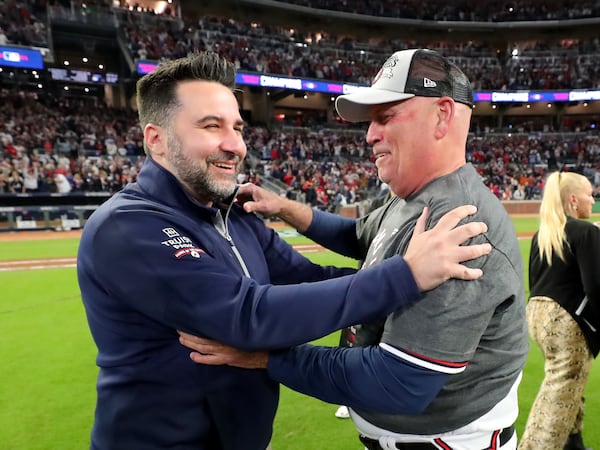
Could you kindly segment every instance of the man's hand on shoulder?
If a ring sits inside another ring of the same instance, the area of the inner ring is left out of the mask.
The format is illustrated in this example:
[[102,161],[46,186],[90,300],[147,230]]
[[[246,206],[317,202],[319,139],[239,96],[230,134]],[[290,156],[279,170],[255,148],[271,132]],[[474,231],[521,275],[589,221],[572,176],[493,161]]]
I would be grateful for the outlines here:
[[276,216],[283,220],[294,227],[300,232],[304,232],[309,227],[313,217],[312,210],[310,206],[286,198],[260,187],[250,183],[240,185],[237,197],[238,201],[242,204],[245,211],[251,213],[259,213],[266,217]]
[[457,226],[460,221],[477,211],[476,206],[466,205],[454,209],[445,214],[432,229],[426,231],[425,226],[429,209],[425,207],[423,212],[417,221],[414,232],[404,257],[412,272],[416,282],[421,291],[426,291],[434,288],[451,278],[466,280],[475,280],[483,275],[482,269],[470,268],[460,263],[491,253],[492,247],[489,243],[460,246],[466,241],[478,235],[487,231],[487,225],[482,222],[472,222]]
[[241,203],[245,211],[248,212],[260,213],[266,217],[277,216],[281,211],[281,203],[283,199],[274,193],[256,185],[251,183],[246,183],[239,186],[237,197],[238,202]]

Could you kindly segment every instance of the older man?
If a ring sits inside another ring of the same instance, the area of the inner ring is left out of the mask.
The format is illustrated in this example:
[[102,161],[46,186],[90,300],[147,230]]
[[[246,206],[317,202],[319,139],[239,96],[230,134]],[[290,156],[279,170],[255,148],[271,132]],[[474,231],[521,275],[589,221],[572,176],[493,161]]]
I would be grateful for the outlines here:
[[[396,195],[379,209],[356,221],[322,213],[247,185],[243,190],[253,199],[245,204],[245,210],[279,215],[308,236],[341,253],[364,260],[364,268],[377,267],[387,259],[405,253],[423,207],[430,208],[430,226],[454,206],[466,203],[477,205],[479,211],[468,220],[482,220],[490,224],[489,232],[472,240],[492,244],[492,252],[468,264],[485,270],[483,277],[470,283],[452,279],[424,294],[424,300],[405,310],[399,310],[374,323],[352,327],[356,334],[351,348],[326,348],[304,345],[277,352],[246,355],[215,343],[184,336],[181,342],[205,354],[192,353],[194,361],[209,364],[223,363],[243,367],[266,367],[270,377],[296,390],[332,403],[348,405],[362,442],[369,449],[515,449],[517,439],[513,424],[518,414],[517,389],[528,350],[524,305],[523,264],[515,231],[502,205],[488,190],[472,166],[465,163],[465,150],[473,104],[471,85],[460,69],[436,52],[422,48],[395,52],[383,65],[370,88],[337,98],[336,109],[345,120],[370,122],[366,138],[373,152],[380,177]],[[432,262],[440,255],[431,253]]]

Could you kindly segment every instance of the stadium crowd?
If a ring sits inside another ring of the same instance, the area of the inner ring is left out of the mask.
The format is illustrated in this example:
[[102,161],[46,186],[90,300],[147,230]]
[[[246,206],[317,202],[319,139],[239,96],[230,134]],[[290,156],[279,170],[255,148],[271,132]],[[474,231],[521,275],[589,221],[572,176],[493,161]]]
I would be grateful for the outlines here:
[[324,32],[306,33],[280,27],[265,26],[255,23],[209,16],[183,23],[170,17],[142,15],[130,11],[120,16],[132,58],[143,60],[160,60],[184,56],[194,49],[211,50],[227,56],[242,70],[365,84],[369,84],[385,55],[407,48],[422,47],[437,49],[462,68],[471,80],[475,90],[536,89],[587,88],[600,85],[600,39],[577,39],[522,42],[518,44],[518,54],[513,54],[514,48],[499,48],[491,43],[470,41],[457,43],[441,42],[420,42],[409,40],[374,39],[362,42],[345,36],[330,35]]
[[[346,36],[334,36],[323,32],[305,33],[285,28],[210,16],[185,22],[170,14],[158,14],[121,3],[121,7],[112,9],[121,24],[133,59],[160,60],[181,57],[195,49],[216,51],[227,56],[242,70],[365,83],[369,83],[384,56],[395,50],[417,46],[435,48],[454,59],[473,81],[475,89],[524,89],[597,88],[600,84],[600,38],[521,42],[517,56],[508,48],[500,52],[490,44],[472,41],[460,43],[375,40],[359,42]],[[0,112],[0,194],[57,192],[61,193],[95,191],[114,193],[134,179],[144,158],[142,136],[135,111],[109,108],[100,101],[51,97],[44,94],[29,94],[12,90],[0,93],[4,107]],[[357,201],[381,187],[364,138],[364,130],[327,124],[323,121],[265,125],[250,124],[245,131],[250,155],[239,181],[277,180],[282,193],[329,210]],[[495,195],[504,200],[539,198],[547,171],[559,168],[584,173],[593,183],[598,194],[600,187],[600,138],[585,125],[562,122],[558,130],[546,129],[495,130],[480,126],[475,120],[466,151],[468,161],[472,162]],[[39,0],[9,1],[0,4],[0,43],[47,46],[46,9],[106,8],[111,6],[101,1],[83,3]],[[364,6],[364,14],[377,3],[382,9],[399,7],[425,11],[410,0],[399,2],[334,2],[319,0],[310,5],[318,8]],[[517,9],[549,18],[563,9],[549,2],[545,13],[534,2],[527,7],[520,5]],[[473,20],[482,13],[478,2],[464,1],[453,5],[454,9],[470,8],[471,13],[459,20]],[[578,14],[597,16],[597,2],[579,4]],[[503,11],[504,3],[488,3],[488,15],[495,8]]]
[[43,0],[29,0],[25,1],[8,0],[0,2],[0,45],[13,44],[27,46],[48,47],[48,33],[45,20],[46,14],[46,2]]
[[[15,1],[9,0],[0,4],[0,43],[48,47],[47,14],[49,9],[56,14],[61,11],[72,14],[74,8],[84,8],[87,15],[97,11],[112,11],[124,32],[131,58],[142,60],[162,60],[184,56],[194,49],[212,50],[228,57],[241,70],[368,84],[386,55],[398,50],[416,47],[437,49],[462,68],[471,80],[475,90],[590,88],[600,86],[600,38],[554,39],[511,43],[500,49],[496,42],[421,42],[410,40],[371,39],[363,42],[348,36],[339,36],[322,31],[309,32],[222,17],[204,16],[194,20],[184,20],[169,14],[155,14],[139,7],[112,7],[99,0],[95,2],[78,2],[34,0]],[[398,8],[424,13],[430,7],[438,11],[461,8],[479,11],[477,17],[493,19],[496,10],[503,11],[509,6],[503,2],[475,2],[466,0],[443,6],[437,2],[429,3],[424,7],[413,0],[398,2],[332,2],[328,0],[316,0],[311,7],[345,8],[360,5],[367,7]],[[552,18],[572,10],[576,16],[598,17],[600,1],[576,3],[569,11],[561,2],[511,4],[515,11],[527,11],[525,17]],[[487,5],[484,11],[480,5]]]
[[342,1],[330,0],[276,0],[282,3],[294,4],[313,8],[384,17],[442,21],[479,21],[488,22],[554,20],[600,17],[600,2],[596,1],[560,0],[525,0],[507,1],[499,0],[489,1],[463,0],[450,2],[439,0],[424,2],[417,0],[390,0],[382,1],[346,0]]
[[[0,112],[0,194],[40,193],[115,192],[134,179],[144,159],[142,136],[135,112],[109,108],[92,100],[71,100],[3,92],[0,97],[4,107]],[[249,156],[239,180],[261,183],[263,179],[274,180],[280,186],[281,194],[301,199],[315,206],[329,210],[361,200],[383,188],[377,178],[376,170],[362,131],[343,128],[329,128],[324,124],[316,124],[312,127],[249,126],[244,130],[249,149]],[[490,189],[502,200],[539,198],[547,171],[558,168],[577,171],[589,177],[600,194],[600,137],[597,133],[566,131],[558,133],[513,133],[501,132],[471,133],[466,150],[468,161],[473,163]]]

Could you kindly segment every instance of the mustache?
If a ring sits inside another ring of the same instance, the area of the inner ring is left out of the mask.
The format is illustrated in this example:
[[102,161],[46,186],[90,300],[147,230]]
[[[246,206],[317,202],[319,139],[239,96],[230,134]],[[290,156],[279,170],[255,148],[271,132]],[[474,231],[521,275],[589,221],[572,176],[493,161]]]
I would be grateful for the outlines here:
[[212,163],[221,161],[234,162],[235,164],[239,164],[242,160],[239,155],[233,154],[235,153],[224,152],[220,152],[220,153],[213,155],[207,156],[206,161],[206,163]]

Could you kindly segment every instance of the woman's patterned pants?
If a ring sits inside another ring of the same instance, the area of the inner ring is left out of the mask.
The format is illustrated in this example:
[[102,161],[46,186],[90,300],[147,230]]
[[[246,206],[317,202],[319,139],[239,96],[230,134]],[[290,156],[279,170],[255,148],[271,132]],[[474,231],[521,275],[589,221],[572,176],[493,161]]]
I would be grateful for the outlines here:
[[567,440],[569,434],[581,432],[584,406],[583,393],[587,381],[592,360],[592,355],[580,327],[565,309],[548,297],[533,297],[529,300],[526,310],[527,321],[531,338],[536,342],[543,354],[545,361],[544,369],[545,375],[528,417],[526,427],[518,447],[519,450],[562,450]]

